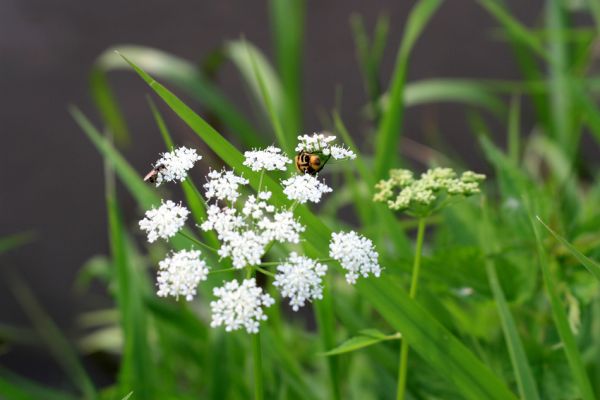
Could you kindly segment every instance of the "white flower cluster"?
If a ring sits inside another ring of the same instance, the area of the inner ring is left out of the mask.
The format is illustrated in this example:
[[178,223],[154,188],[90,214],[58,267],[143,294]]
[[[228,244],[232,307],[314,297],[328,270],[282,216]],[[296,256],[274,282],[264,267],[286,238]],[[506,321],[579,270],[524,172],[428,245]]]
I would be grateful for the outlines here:
[[343,232],[333,233],[329,246],[329,256],[340,262],[341,266],[347,271],[345,277],[348,283],[355,284],[358,276],[368,277],[369,273],[379,278],[381,272],[381,268],[378,261],[378,254],[374,247],[372,241],[360,235],[353,231],[348,232]]
[[140,229],[147,232],[147,240],[151,243],[159,238],[167,239],[175,235],[183,226],[189,214],[189,210],[184,207],[169,200],[161,204],[158,209],[153,208],[145,213],[145,218],[139,222]]
[[157,295],[161,297],[172,296],[178,299],[180,295],[190,302],[196,294],[196,288],[200,282],[206,280],[208,275],[208,269],[204,260],[200,258],[202,252],[195,250],[182,250],[171,255],[159,262],[159,270],[157,278],[157,284],[158,288]]
[[240,285],[237,280],[226,282],[224,286],[213,289],[213,293],[218,299],[210,303],[212,314],[212,319],[211,326],[216,327],[224,325],[226,331],[234,331],[243,328],[249,333],[257,333],[260,322],[266,320],[267,318],[263,311],[263,307],[268,307],[274,304],[274,300],[269,294],[263,293],[262,289],[256,285],[255,279],[246,279]]
[[157,172],[156,179],[156,186],[159,186],[162,182],[183,181],[187,178],[188,170],[192,168],[196,162],[203,158],[197,154],[196,150],[184,147],[180,147],[172,151],[161,154],[161,158],[154,164],[155,171]]
[[248,167],[255,171],[271,171],[278,170],[285,171],[288,163],[289,165],[292,161],[282,153],[281,149],[273,146],[270,146],[264,149],[255,149],[252,151],[246,151],[244,154],[245,160],[242,164]]
[[337,138],[334,136],[328,136],[321,134],[315,133],[312,135],[306,135],[298,136],[298,140],[299,142],[296,148],[296,152],[304,151],[308,153],[320,153],[326,156],[330,156],[335,159],[339,160],[344,159],[356,159],[356,154],[349,149],[331,143]]
[[304,306],[306,301],[310,301],[313,299],[322,299],[322,277],[327,273],[327,266],[306,257],[300,256],[296,253],[292,252],[287,260],[277,267],[277,273],[273,285],[279,288],[282,296],[290,299],[290,305],[294,311],[298,311],[299,308]]
[[287,198],[291,200],[296,201],[301,204],[303,204],[309,201],[316,203],[320,202],[321,198],[324,193],[332,192],[331,188],[318,180],[317,178],[308,174],[301,175],[296,175],[281,182],[284,187],[283,191]]
[[211,170],[207,176],[207,183],[203,185],[206,191],[205,194],[207,200],[212,199],[223,200],[227,200],[234,203],[240,195],[239,190],[239,186],[248,184],[248,180],[240,176],[235,175],[233,171],[227,171],[223,170],[221,171]]
[[419,179],[415,179],[411,171],[402,169],[390,170],[390,179],[380,181],[375,187],[377,191],[374,197],[374,201],[386,202],[391,210],[407,211],[418,216],[426,216],[434,210],[439,200],[449,196],[469,196],[480,192],[479,183],[485,179],[485,175],[475,173],[471,171],[464,172],[459,178],[451,168],[433,168],[423,173]]
[[215,204],[209,205],[206,221],[199,226],[205,231],[214,230],[222,244],[219,250],[220,257],[231,257],[234,267],[242,268],[259,264],[268,244],[274,241],[282,243],[299,243],[300,235],[305,229],[294,217],[292,212],[285,210],[278,210],[272,205],[267,202],[272,194],[267,191],[260,191],[257,196],[249,195],[239,213],[234,204],[222,208]]

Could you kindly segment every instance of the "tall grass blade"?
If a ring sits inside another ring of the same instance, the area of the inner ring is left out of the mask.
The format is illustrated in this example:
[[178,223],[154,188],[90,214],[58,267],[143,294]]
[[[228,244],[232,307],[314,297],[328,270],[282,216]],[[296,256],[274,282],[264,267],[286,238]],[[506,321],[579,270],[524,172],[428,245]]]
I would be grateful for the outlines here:
[[0,238],[0,254],[1,254],[29,243],[35,239],[35,234],[32,232],[24,232],[26,233],[21,233],[5,236]]
[[276,51],[277,67],[281,81],[285,103],[282,123],[289,142],[293,142],[297,134],[301,131],[302,123],[302,52],[304,33],[304,25],[306,10],[306,0],[270,0],[270,14],[272,33]]
[[[544,247],[538,225],[530,213],[530,221],[537,245],[538,258],[544,281],[546,292],[549,298],[552,310],[552,315],[566,355],[570,368],[571,372],[580,391],[581,398],[585,400],[594,400],[595,396],[579,351],[577,345],[575,338],[571,330],[568,318],[563,305],[558,294],[550,266],[549,260]],[[529,207],[531,213],[531,204]]]
[[50,388],[40,385],[36,382],[19,376],[3,368],[0,368],[0,398],[7,400],[75,400],[77,397],[72,394]]
[[583,254],[578,250],[570,243],[563,237],[558,234],[542,221],[540,217],[537,217],[538,220],[552,235],[557,240],[564,246],[568,249],[571,254],[597,279],[600,280],[600,264],[594,261]]
[[442,0],[420,0],[413,8],[409,14],[403,36],[398,50],[394,69],[389,90],[389,108],[384,112],[376,134],[375,155],[375,178],[382,178],[395,161],[404,115],[404,108],[403,99],[410,52],[430,19],[441,4]]
[[107,79],[107,74],[112,71],[119,70],[129,70],[128,64],[114,51],[124,52],[147,70],[168,82],[198,101],[214,114],[230,129],[233,134],[238,135],[244,144],[249,147],[260,146],[263,142],[261,135],[246,118],[201,71],[194,63],[159,50],[150,47],[127,45],[119,45],[105,50],[98,58],[95,63],[90,76],[90,87],[93,98],[111,132],[119,144],[123,144],[129,141],[128,129],[118,103]]

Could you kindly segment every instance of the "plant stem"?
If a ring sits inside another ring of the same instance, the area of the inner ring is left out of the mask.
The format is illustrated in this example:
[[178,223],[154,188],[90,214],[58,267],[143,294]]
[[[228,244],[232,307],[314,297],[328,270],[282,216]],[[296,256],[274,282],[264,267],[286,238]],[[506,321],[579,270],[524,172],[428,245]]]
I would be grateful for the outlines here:
[[182,231],[179,232],[179,234],[192,242],[205,248],[213,252],[217,253],[219,251],[218,250],[198,240]]
[[[416,295],[418,286],[418,280],[420,269],[420,264],[423,242],[426,224],[425,218],[420,218],[418,222],[418,228],[415,255],[412,272],[410,290],[409,294],[411,299],[414,299]],[[407,341],[402,337],[401,345],[399,371],[398,374],[397,400],[403,400],[405,392],[407,375],[407,369],[408,353],[409,349]]]
[[252,335],[252,347],[254,366],[254,396],[255,400],[263,400],[264,396],[264,392],[262,378],[262,368],[261,345],[261,341],[260,334],[258,332]]

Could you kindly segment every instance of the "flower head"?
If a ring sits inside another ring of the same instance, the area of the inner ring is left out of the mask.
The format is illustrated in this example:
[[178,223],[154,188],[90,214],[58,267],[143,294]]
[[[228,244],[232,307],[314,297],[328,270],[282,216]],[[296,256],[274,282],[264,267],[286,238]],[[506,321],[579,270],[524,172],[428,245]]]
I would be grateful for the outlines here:
[[202,157],[196,153],[196,150],[184,147],[180,147],[172,151],[161,154],[161,158],[154,164],[154,167],[157,172],[156,179],[156,186],[159,186],[162,182],[181,181],[185,180],[187,176],[188,170],[194,166],[194,163],[202,159]]
[[291,160],[283,154],[279,148],[272,146],[270,146],[262,150],[256,149],[252,151],[246,151],[244,154],[245,158],[244,165],[249,167],[254,171],[263,171],[261,170],[269,171],[278,170],[285,171],[287,168],[287,164],[291,163]]
[[158,288],[157,295],[161,297],[172,296],[178,299],[180,295],[187,300],[191,301],[196,293],[196,288],[200,282],[206,280],[208,275],[208,269],[204,260],[200,258],[202,252],[195,250],[188,251],[183,250],[173,254],[159,262],[159,269],[157,279],[157,284]]
[[320,181],[315,177],[308,174],[301,175],[296,175],[281,182],[284,187],[283,193],[287,196],[288,199],[296,201],[301,204],[311,201],[311,202],[318,203],[324,193],[332,192],[332,189]]
[[161,204],[158,209],[153,208],[145,213],[145,218],[139,222],[140,229],[146,231],[148,240],[151,244],[158,238],[167,239],[175,235],[183,226],[189,214],[189,210],[184,207],[169,200]]
[[282,211],[274,214],[272,219],[265,217],[258,221],[257,225],[262,231],[262,235],[266,240],[267,242],[274,241],[285,243],[298,243],[300,240],[300,233],[304,232],[305,227],[296,220],[292,212],[288,211]]
[[299,308],[304,306],[306,301],[322,298],[322,277],[327,273],[327,266],[319,263],[309,258],[298,255],[293,251],[287,260],[277,267],[277,272],[273,285],[280,289],[282,296],[290,299],[290,305],[294,311],[298,311]]
[[464,172],[459,178],[451,168],[434,168],[428,170],[421,175],[419,179],[415,179],[411,171],[400,169],[391,170],[389,179],[381,181],[375,185],[376,192],[372,200],[382,202],[387,202],[389,208],[393,210],[405,211],[417,216],[426,216],[446,204],[442,200],[455,196],[468,196],[479,193],[479,184],[486,176],[469,171]]
[[227,171],[223,170],[221,171],[211,170],[208,175],[208,179],[207,183],[203,185],[206,191],[205,195],[207,199],[227,200],[234,203],[240,195],[239,186],[248,184],[248,180],[240,176],[235,175],[233,171]]
[[227,332],[245,328],[248,333],[257,333],[261,321],[267,320],[267,316],[263,313],[263,307],[268,307],[274,304],[274,300],[269,294],[263,293],[262,289],[256,285],[255,279],[245,279],[240,285],[237,280],[224,283],[224,286],[214,289],[213,293],[218,299],[210,303],[212,314],[211,326],[216,327],[224,325]]
[[269,241],[259,232],[251,230],[235,231],[230,233],[223,237],[221,246],[217,253],[222,257],[231,257],[234,267],[240,269],[249,266],[257,265],[261,263],[261,259],[265,252],[265,248]]
[[381,272],[381,268],[378,261],[378,254],[374,247],[372,241],[360,235],[353,231],[348,232],[343,232],[333,233],[329,246],[329,256],[340,262],[341,266],[347,271],[345,277],[348,283],[354,284],[359,276],[368,277],[369,273],[379,277]]

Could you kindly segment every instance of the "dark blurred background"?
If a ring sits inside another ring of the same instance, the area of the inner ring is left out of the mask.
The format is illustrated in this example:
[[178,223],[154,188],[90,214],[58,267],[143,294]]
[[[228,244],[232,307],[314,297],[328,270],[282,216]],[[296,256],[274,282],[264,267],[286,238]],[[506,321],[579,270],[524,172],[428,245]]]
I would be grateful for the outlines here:
[[[0,0],[0,116],[2,136],[0,162],[4,185],[0,192],[0,236],[26,231],[35,232],[36,238],[31,244],[3,255],[0,260],[2,271],[9,269],[17,272],[33,290],[37,297],[70,338],[76,338],[79,332],[76,320],[78,313],[111,305],[106,290],[99,285],[82,295],[73,291],[73,283],[81,266],[92,256],[108,253],[102,159],[67,113],[67,104],[76,104],[98,124],[100,120],[89,97],[88,75],[95,58],[109,46],[128,43],[155,47],[197,62],[228,39],[238,39],[242,34],[273,59],[267,2],[232,1],[150,0],[142,2],[107,0],[101,2],[64,0]],[[384,87],[391,72],[406,16],[414,1],[382,1],[312,0],[307,5],[304,67],[304,132],[320,131],[319,111],[330,111],[334,104],[336,85],[343,88],[342,116],[353,134],[365,125],[360,113],[367,101],[356,58],[349,18],[353,12],[362,14],[370,31],[380,13],[388,13],[392,22],[381,76]],[[409,80],[437,77],[519,78],[509,47],[493,35],[494,22],[473,0],[454,0],[446,2],[432,20],[415,49],[410,63]],[[134,144],[123,152],[143,176],[163,146],[146,103],[147,87],[131,73],[119,72],[110,76],[128,120]],[[428,143],[426,132],[434,130],[473,168],[484,166],[476,144],[466,125],[464,107],[439,104],[409,109],[405,123],[406,137],[421,143]],[[52,359],[40,349],[12,348],[0,352],[0,364],[28,377],[54,384],[63,380]],[[234,66],[226,65],[217,75],[217,82],[233,102],[252,116],[248,93]],[[28,321],[2,275],[0,323],[27,325]],[[508,1],[513,14],[528,25],[535,22],[541,9],[541,1]],[[181,144],[192,137],[172,114],[163,109],[175,136]],[[121,192],[129,223],[135,223],[138,214],[131,200]],[[370,150],[369,137],[357,137],[366,150]],[[525,131],[530,112],[526,104],[523,118]],[[110,378],[95,370],[100,383]]]

